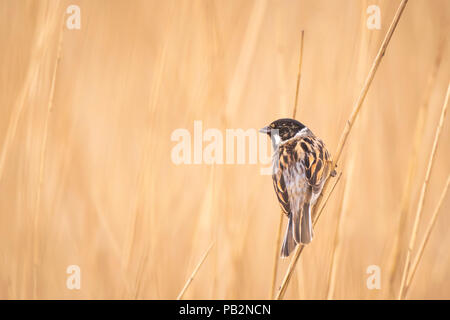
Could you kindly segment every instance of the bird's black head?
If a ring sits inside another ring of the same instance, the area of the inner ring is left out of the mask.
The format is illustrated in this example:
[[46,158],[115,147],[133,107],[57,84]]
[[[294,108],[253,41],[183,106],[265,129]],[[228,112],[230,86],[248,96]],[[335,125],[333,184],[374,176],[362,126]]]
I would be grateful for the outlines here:
[[260,132],[268,134],[272,139],[272,140],[276,146],[280,142],[285,141],[293,137],[300,131],[305,128],[305,125],[296,120],[288,118],[283,118],[285,119],[280,119],[272,122],[270,125],[265,127],[260,130]]

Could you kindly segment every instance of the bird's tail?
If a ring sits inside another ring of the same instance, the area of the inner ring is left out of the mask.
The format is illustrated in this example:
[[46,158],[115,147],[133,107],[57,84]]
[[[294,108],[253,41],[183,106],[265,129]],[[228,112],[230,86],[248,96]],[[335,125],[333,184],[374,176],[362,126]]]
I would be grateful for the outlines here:
[[301,222],[300,242],[303,244],[309,244],[312,240],[314,235],[313,230],[311,215],[311,208],[309,203],[305,203],[303,206],[303,212]]
[[310,207],[310,203],[305,201],[301,207],[302,209],[292,215],[292,224],[294,240],[297,243],[305,244],[309,244],[312,240],[313,236],[313,231],[311,217]]
[[310,243],[312,240],[314,235],[312,223],[310,201],[305,201],[301,207],[301,210],[299,210],[295,213],[290,215],[289,217],[284,239],[281,252],[281,257],[288,257],[295,248],[298,243],[305,245]]
[[292,216],[288,217],[288,222],[282,247],[281,252],[281,257],[284,258],[288,257],[290,254],[294,249],[296,245],[293,234],[293,229]]

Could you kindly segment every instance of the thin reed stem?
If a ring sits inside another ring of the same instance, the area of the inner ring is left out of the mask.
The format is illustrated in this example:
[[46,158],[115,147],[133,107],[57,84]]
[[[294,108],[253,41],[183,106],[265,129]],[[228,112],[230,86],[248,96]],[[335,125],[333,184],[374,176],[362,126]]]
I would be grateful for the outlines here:
[[388,45],[394,32],[408,0],[403,0],[398,8],[393,20],[385,37],[374,61],[367,77],[364,84],[361,92],[355,105],[352,113],[341,136],[340,141],[338,145],[337,150],[334,156],[334,164],[338,163],[344,147],[357,116],[358,115],[366,96],[374,77],[384,55]]
[[39,249],[40,243],[38,233],[40,213],[40,203],[45,165],[45,158],[47,151],[47,147],[48,133],[50,117],[53,107],[56,78],[59,65],[64,31],[64,16],[63,14],[61,27],[58,39],[56,55],[56,59],[53,70],[49,96],[49,100],[45,120],[43,136],[39,159],[39,168],[38,185],[37,185],[33,219],[33,298],[37,299],[37,286],[38,270],[40,262],[39,261]]
[[450,182],[450,174],[447,179],[446,184],[441,194],[440,198],[436,207],[432,215],[431,219],[425,232],[424,238],[422,242],[419,246],[418,252],[412,264],[411,271],[408,278],[406,283],[404,296],[406,297],[408,293],[411,284],[416,272],[418,265],[420,262],[423,255],[424,250],[429,240],[431,233],[433,229],[438,215],[448,190]]
[[276,244],[275,242],[274,262],[272,275],[272,279],[270,293],[270,298],[271,300],[274,296],[275,291],[277,274],[279,262],[281,239],[283,220],[284,216],[284,212],[281,211],[279,216],[279,220],[277,233]]
[[348,209],[350,184],[352,180],[354,169],[353,170],[355,161],[353,156],[350,162],[346,179],[342,203],[338,216],[336,225],[335,240],[334,238],[331,264],[328,285],[327,299],[329,300],[333,299],[335,290],[337,267],[338,267],[341,253],[341,242],[343,221],[345,221],[345,214]]
[[406,261],[404,267],[400,288],[397,299],[403,299],[406,283],[407,276],[409,272],[411,265],[411,259],[412,251],[414,247],[417,235],[418,228],[424,205],[425,196],[428,189],[429,181],[433,167],[437,148],[439,141],[441,133],[444,120],[447,112],[449,96],[450,92],[450,83],[447,88],[447,91],[444,104],[442,109],[438,126],[437,126],[434,140],[427,167],[427,169],[421,191],[418,204],[413,227],[406,256]]
[[342,175],[342,171],[341,171],[338,176],[330,192],[327,196],[325,200],[323,205],[317,214],[315,219],[314,221],[314,225],[315,225],[320,217],[328,201],[330,196],[333,192],[340,179]]
[[[276,279],[278,268],[280,251],[281,243],[281,239],[283,220],[284,214],[281,210],[279,221],[276,242],[274,258],[274,263],[272,277],[271,289],[270,294],[270,298],[274,297],[276,285]],[[303,48],[304,34],[304,30],[302,30],[300,40],[300,47],[299,60],[297,80],[293,114],[292,118],[295,119],[297,111],[298,105],[299,90],[301,78],[301,71],[303,56]]]
[[[408,0],[403,0],[400,4],[395,15],[387,33],[383,41],[366,79],[360,94],[349,119],[346,124],[336,151],[332,167],[335,167],[339,160],[348,137],[358,114],[364,101],[370,86],[381,61],[386,51],[388,45],[397,26]],[[296,250],[279,291],[277,295],[277,299],[282,299],[286,290],[288,284],[291,277],[290,275],[292,272],[304,247],[303,245],[299,245]],[[329,176],[313,210],[313,216],[314,224],[317,220],[315,218],[315,214],[323,199],[323,195],[327,189],[330,181]]]
[[303,55],[303,50],[304,34],[304,30],[301,31],[300,44],[299,60],[298,69],[297,80],[296,89],[295,100],[294,104],[293,119],[295,119],[297,111],[298,105],[299,90],[300,86],[301,78],[301,74]]
[[[342,206],[339,210],[339,214],[337,220],[334,240],[333,244],[333,248],[331,258],[331,263],[328,281],[327,300],[333,299],[335,289],[336,277],[337,267],[340,256],[340,232],[342,215],[344,210],[346,210],[345,206]],[[344,192],[344,201],[346,201],[347,195],[347,185]]]
[[401,200],[398,224],[398,230],[394,235],[392,255],[390,270],[390,289],[392,293],[394,283],[398,274],[398,266],[401,260],[401,244],[403,240],[407,223],[407,217],[410,210],[410,206],[413,182],[417,169],[417,160],[420,153],[420,145],[424,134],[425,122],[428,112],[429,103],[430,97],[434,87],[437,73],[438,72],[442,57],[442,47],[437,56],[428,80],[423,101],[419,109],[414,132],[413,146],[409,161],[405,184]]
[[206,259],[209,253],[214,245],[215,241],[213,241],[210,245],[206,252],[204,254],[192,273],[191,275],[186,282],[184,286],[177,297],[177,300],[181,300],[192,282],[195,276]]
[[[299,244],[296,249],[288,267],[287,271],[283,279],[282,284],[275,298],[278,300],[282,299],[287,288],[287,284],[288,284],[291,278],[296,265],[298,259],[299,259],[300,255],[304,248],[304,244]],[[332,188],[325,199],[322,207],[317,217],[313,223],[313,227],[315,227],[321,212],[322,212],[340,179],[342,175],[341,171]]]

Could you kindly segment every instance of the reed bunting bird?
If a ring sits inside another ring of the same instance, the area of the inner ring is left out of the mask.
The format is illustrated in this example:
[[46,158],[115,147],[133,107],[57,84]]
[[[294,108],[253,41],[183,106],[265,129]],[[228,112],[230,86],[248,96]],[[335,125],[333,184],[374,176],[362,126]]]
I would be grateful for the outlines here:
[[259,131],[268,134],[271,138],[274,151],[273,156],[273,184],[279,202],[283,211],[289,217],[281,252],[281,257],[288,257],[298,243],[307,244],[311,242],[313,237],[312,218],[312,210],[322,190],[324,184],[329,174],[334,176],[336,172],[332,168],[332,160],[322,141],[313,134],[311,130],[301,123],[293,119],[280,119],[273,122],[268,126],[263,128]]

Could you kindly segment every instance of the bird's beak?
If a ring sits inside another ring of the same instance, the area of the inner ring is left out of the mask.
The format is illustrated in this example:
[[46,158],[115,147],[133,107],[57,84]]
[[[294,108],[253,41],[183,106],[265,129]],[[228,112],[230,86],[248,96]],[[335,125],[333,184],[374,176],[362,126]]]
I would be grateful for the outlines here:
[[268,126],[265,127],[259,130],[260,134],[261,133],[269,134],[271,130],[272,129]]

